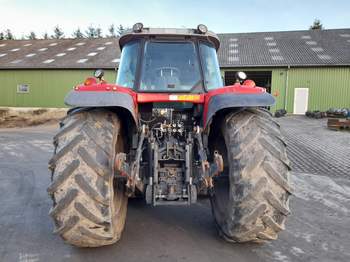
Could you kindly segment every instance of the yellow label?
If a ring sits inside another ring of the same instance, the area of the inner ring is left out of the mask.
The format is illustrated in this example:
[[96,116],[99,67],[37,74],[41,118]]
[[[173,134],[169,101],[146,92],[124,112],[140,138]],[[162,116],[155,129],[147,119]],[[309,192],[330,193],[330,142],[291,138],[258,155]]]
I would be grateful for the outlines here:
[[200,99],[200,95],[195,95],[190,94],[186,95],[169,95],[169,100],[174,101],[199,101]]

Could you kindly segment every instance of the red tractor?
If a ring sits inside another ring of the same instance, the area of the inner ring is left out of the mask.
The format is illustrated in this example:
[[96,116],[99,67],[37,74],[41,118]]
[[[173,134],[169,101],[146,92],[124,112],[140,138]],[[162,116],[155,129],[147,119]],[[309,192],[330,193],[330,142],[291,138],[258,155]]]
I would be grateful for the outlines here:
[[120,37],[119,44],[122,51],[116,84],[110,84],[103,80],[103,70],[97,70],[94,77],[89,78],[82,84],[75,87],[65,98],[65,103],[71,107],[54,138],[55,152],[49,163],[52,174],[52,182],[48,189],[54,203],[50,212],[56,227],[55,231],[68,243],[83,247],[93,247],[111,244],[120,239],[125,224],[128,197],[144,197],[146,203],[154,206],[163,205],[191,205],[196,203],[198,194],[208,195],[211,201],[212,211],[219,234],[229,242],[260,242],[276,239],[278,232],[284,229],[286,217],[289,213],[289,197],[292,191],[289,181],[290,164],[286,154],[286,145],[281,135],[279,126],[265,108],[274,104],[274,98],[262,88],[256,86],[251,81],[244,85],[245,73],[237,73],[237,83],[224,87],[216,53],[220,44],[219,38],[202,24],[195,29],[169,29],[145,28],[138,22],[131,30]]

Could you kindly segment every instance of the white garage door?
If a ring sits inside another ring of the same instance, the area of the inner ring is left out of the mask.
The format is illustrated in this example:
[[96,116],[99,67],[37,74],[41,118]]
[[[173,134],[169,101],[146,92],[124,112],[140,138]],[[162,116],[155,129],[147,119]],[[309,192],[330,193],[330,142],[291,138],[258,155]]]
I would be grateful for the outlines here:
[[307,111],[308,105],[308,100],[309,88],[295,88],[294,97],[294,114],[299,114],[299,115],[303,114]]

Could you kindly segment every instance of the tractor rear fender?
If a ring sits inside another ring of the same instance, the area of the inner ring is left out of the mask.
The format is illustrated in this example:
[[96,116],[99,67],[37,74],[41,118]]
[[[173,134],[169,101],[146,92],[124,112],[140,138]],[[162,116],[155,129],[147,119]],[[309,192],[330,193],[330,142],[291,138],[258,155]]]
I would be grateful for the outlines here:
[[224,92],[226,93],[221,93],[210,95],[208,95],[205,103],[204,112],[204,129],[207,131],[215,115],[222,111],[226,109],[235,109],[251,107],[261,107],[270,106],[274,104],[275,100],[271,94],[264,92],[246,93]]
[[81,91],[71,90],[66,96],[64,101],[66,105],[71,106],[77,108],[107,108],[116,111],[121,110],[119,111],[128,118],[130,118],[130,122],[132,122],[137,126],[138,124],[136,110],[135,101],[132,95],[126,92],[114,92],[92,91]]

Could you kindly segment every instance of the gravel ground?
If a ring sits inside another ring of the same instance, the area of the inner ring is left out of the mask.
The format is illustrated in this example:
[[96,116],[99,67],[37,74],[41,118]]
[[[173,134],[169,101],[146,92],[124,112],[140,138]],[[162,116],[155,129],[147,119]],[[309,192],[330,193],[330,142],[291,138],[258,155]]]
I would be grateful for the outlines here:
[[237,244],[226,243],[217,236],[208,200],[204,200],[190,207],[149,207],[139,200],[130,200],[126,226],[122,239],[117,244],[106,247],[91,249],[76,248],[66,244],[58,237],[52,234],[53,226],[48,215],[51,203],[46,191],[49,181],[49,174],[47,168],[47,160],[51,157],[53,148],[50,142],[57,126],[42,126],[18,129],[0,129],[0,262],[17,261],[23,262],[54,261],[177,261],[241,261],[245,262],[266,261],[315,261],[319,262],[338,261],[350,262],[350,187],[349,170],[350,132],[337,132],[326,129],[324,120],[317,120],[300,117],[285,117],[277,120],[281,125],[288,144],[293,170],[292,181],[295,187],[295,195],[290,202],[292,213],[287,222],[286,230],[280,234],[279,239],[265,245]]
[[67,109],[49,108],[46,109],[42,108],[6,108],[0,107],[0,128],[15,128],[32,126],[41,125],[45,123],[49,123],[53,124],[56,123],[66,115]]

